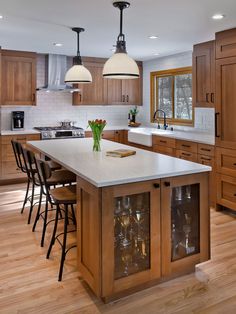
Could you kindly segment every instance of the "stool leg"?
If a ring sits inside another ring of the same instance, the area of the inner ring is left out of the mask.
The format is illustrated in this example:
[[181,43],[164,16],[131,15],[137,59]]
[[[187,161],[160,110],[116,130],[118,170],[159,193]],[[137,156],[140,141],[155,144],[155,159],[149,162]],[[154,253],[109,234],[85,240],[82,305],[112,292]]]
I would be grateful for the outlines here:
[[74,212],[74,208],[72,204],[71,207],[72,214],[73,224],[76,225],[76,217]]
[[24,201],[23,204],[21,211],[21,215],[24,211],[24,209],[27,202],[29,190],[30,185],[30,181],[28,178],[27,185]]
[[59,272],[58,281],[60,281],[62,280],[62,276],[64,264],[66,252],[66,248],[67,234],[68,217],[68,206],[69,205],[65,204],[65,213],[64,226],[64,230],[63,241],[62,248],[61,259]]
[[48,198],[46,198],[45,210],[44,214],[44,218],[43,227],[41,241],[41,247],[45,246],[44,245],[45,234],[46,232],[47,223],[48,207]]
[[57,205],[56,212],[55,222],[54,223],[54,227],[50,243],[47,253],[46,258],[49,259],[52,247],[53,246],[55,242],[55,238],[57,229],[58,221],[59,212],[60,210],[59,205]]
[[31,217],[34,205],[34,196],[35,186],[33,182],[32,185],[32,191],[31,200],[31,204],[28,217],[28,223],[29,225],[31,221]]
[[40,216],[41,205],[42,201],[42,197],[43,193],[42,188],[40,188],[40,194],[38,208],[37,213],[35,217],[34,226],[33,224],[32,232],[34,232],[38,221]]

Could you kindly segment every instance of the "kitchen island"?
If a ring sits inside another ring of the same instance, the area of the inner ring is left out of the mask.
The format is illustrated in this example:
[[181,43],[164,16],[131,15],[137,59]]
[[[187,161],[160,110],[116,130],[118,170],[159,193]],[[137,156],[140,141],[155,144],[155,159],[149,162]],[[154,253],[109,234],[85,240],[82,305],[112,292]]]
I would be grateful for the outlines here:
[[195,265],[210,258],[210,247],[208,191],[208,174],[210,167],[147,151],[136,149],[136,155],[125,158],[106,157],[106,151],[123,148],[134,148],[102,139],[102,152],[92,152],[92,138],[28,142],[33,148],[46,155],[77,175],[78,267],[83,278],[97,296],[107,302],[165,280],[194,271]]

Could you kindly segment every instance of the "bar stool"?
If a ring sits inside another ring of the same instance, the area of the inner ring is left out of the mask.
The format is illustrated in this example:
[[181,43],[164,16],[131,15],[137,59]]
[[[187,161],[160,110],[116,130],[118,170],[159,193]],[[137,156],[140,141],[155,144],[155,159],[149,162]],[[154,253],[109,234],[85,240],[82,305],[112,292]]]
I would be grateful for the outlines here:
[[[40,188],[42,197],[44,195],[46,199],[45,208],[41,213],[41,202],[37,211],[32,231],[35,231],[36,226],[38,221],[39,221],[40,217],[43,219],[43,225],[41,241],[41,247],[43,247],[45,238],[46,231],[48,224],[55,220],[48,220],[48,212],[52,210],[49,209],[49,202],[53,207],[53,205],[50,201],[49,195],[47,191],[54,187],[54,188],[59,185],[63,185],[76,183],[76,175],[68,170],[60,170],[52,172],[52,171],[47,162],[41,159],[37,156],[31,151],[27,150],[28,158],[32,163],[35,167],[35,175],[34,173],[35,182]],[[50,177],[45,180],[43,180],[42,174],[39,165],[42,161],[48,168],[50,172]]]
[[[66,255],[70,249],[71,249],[77,246],[73,245],[67,248],[67,234],[70,232],[75,232],[76,228],[73,230],[68,231],[69,218],[73,221],[76,227],[76,221],[73,207],[76,203],[76,185],[60,187],[56,188],[50,190],[50,187],[48,183],[53,174],[52,173],[48,165],[44,161],[36,160],[40,175],[43,180],[47,197],[51,205],[56,205],[56,214],[53,231],[51,239],[46,258],[49,259],[52,248],[56,240],[57,240],[61,247],[62,248],[61,253],[61,258],[58,278],[58,282],[62,280],[63,269]],[[60,205],[63,205],[64,209],[64,231],[56,235],[57,231],[58,221],[63,218],[59,218],[61,211]],[[69,206],[71,206],[72,217],[69,216],[68,209]],[[63,241],[61,242],[59,238],[61,236],[63,236]]]

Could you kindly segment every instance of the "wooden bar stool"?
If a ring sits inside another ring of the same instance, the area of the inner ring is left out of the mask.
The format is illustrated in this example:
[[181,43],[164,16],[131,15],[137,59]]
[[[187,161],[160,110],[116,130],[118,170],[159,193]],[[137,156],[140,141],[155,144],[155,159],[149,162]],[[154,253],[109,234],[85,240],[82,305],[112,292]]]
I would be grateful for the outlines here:
[[[71,249],[77,246],[73,245],[67,248],[67,234],[70,232],[75,232],[76,228],[73,230],[68,231],[68,227],[69,219],[71,219],[76,227],[76,221],[73,207],[76,203],[76,185],[68,186],[61,187],[52,189],[49,188],[48,182],[52,176],[52,173],[48,165],[44,161],[37,160],[37,165],[39,169],[40,174],[43,179],[46,193],[49,201],[51,205],[56,205],[56,215],[54,223],[54,227],[50,243],[47,254],[47,259],[49,258],[53,246],[56,239],[61,247],[61,258],[58,278],[58,282],[62,280],[63,269],[66,255],[70,249]],[[61,212],[61,208],[62,204],[64,208],[64,231],[56,236],[58,224],[57,222],[63,218],[58,218]],[[68,209],[69,205],[71,208],[72,218],[69,214]],[[60,240],[60,236],[64,236],[62,242]]]
[[[46,196],[46,202],[44,211],[41,212],[41,207],[38,208],[33,228],[33,232],[35,230],[37,223],[41,216],[43,220],[43,226],[41,242],[41,246],[43,247],[45,238],[46,231],[48,224],[55,220],[53,219],[48,221],[49,204],[54,205],[51,201],[50,194],[47,192],[51,189],[59,185],[64,185],[76,183],[76,175],[68,170],[61,170],[52,172],[47,162],[40,159],[40,157],[35,155],[31,152],[29,152],[34,160],[34,164],[36,165],[37,177],[37,182],[41,187],[42,195]],[[48,177],[44,177],[41,168],[41,162],[47,168],[50,174]]]

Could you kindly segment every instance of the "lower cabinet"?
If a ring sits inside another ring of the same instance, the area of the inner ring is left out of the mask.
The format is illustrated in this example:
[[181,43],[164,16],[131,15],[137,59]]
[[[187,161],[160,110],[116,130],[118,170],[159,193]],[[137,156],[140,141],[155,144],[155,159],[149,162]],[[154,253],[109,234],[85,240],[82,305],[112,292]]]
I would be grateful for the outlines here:
[[[79,227],[80,232],[78,245],[79,251],[78,257],[79,263],[79,269],[83,277],[95,293],[106,302],[119,297],[158,283],[173,277],[194,271],[196,264],[208,260],[210,256],[208,186],[208,173],[183,176],[101,188],[96,188],[78,178],[80,198],[84,200],[78,204]],[[92,224],[92,228],[86,228]]]
[[[120,143],[123,143],[123,130],[114,130],[116,131],[110,130],[106,130],[102,132],[102,138],[105,139],[113,141]],[[86,131],[85,134],[86,137],[92,137],[92,131]]]
[[0,181],[5,180],[21,178],[25,177],[26,175],[22,173],[20,169],[16,165],[14,153],[12,147],[11,141],[13,140],[18,141],[23,144],[26,144],[27,141],[38,140],[40,140],[40,135],[38,134],[29,134],[25,135],[14,135],[12,136],[8,135],[4,135],[0,136],[1,156],[1,161],[0,165],[1,171]]

